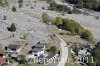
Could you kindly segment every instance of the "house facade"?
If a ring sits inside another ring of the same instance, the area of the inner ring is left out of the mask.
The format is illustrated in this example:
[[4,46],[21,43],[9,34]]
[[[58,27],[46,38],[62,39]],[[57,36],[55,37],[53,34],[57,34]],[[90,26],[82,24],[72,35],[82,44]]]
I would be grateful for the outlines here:
[[5,50],[1,50],[0,53],[0,57],[5,58],[7,57],[7,52]]
[[32,46],[32,48],[29,52],[26,58],[36,58],[40,56],[42,53],[43,55],[45,51],[45,47],[46,43],[42,41],[43,42],[38,42],[36,45]]
[[19,45],[11,44],[9,46],[5,47],[5,50],[8,52],[18,52],[18,54],[21,50],[23,48]]

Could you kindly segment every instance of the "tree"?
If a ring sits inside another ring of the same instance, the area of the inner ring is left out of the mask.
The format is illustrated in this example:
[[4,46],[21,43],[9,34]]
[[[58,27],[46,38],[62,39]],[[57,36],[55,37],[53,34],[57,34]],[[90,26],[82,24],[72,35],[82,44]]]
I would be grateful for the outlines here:
[[88,41],[92,41],[93,39],[92,33],[88,30],[86,30],[81,34],[81,38],[86,39]]
[[16,31],[16,27],[14,23],[12,23],[10,29],[13,33],[14,32]]
[[59,28],[62,24],[63,23],[61,18],[60,17],[56,17],[55,20],[55,25],[59,26]]
[[[100,42],[98,42],[94,49],[94,51],[92,55],[93,55],[94,59],[95,66],[100,66]],[[93,66],[93,65],[92,64],[92,66]]]
[[23,38],[25,41],[28,36],[28,33],[24,33],[23,36]]
[[26,63],[26,59],[24,55],[20,55],[18,59],[19,63],[22,64]]
[[51,46],[49,50],[49,53],[54,54],[58,53],[57,52],[57,47],[53,46]]
[[78,47],[74,47],[73,51],[77,54],[76,55],[78,54],[79,50],[79,48]]
[[12,8],[13,13],[14,12],[16,12],[16,7],[14,5]]
[[23,4],[23,0],[19,0],[18,2],[19,4],[19,8],[22,8]]
[[82,38],[90,42],[93,42],[93,38],[92,34],[89,30],[85,30],[79,23],[71,19],[66,18],[68,19],[63,18],[63,19],[59,17],[56,17],[55,20],[55,25],[59,27],[60,28],[65,29],[63,30],[67,30],[71,32],[71,34],[74,34],[72,35],[77,34],[81,36],[81,38]]
[[56,9],[57,5],[55,1],[51,1],[50,6],[51,11],[52,10],[56,10],[57,8]]
[[43,22],[47,23],[48,25],[50,21],[50,19],[48,14],[44,12],[42,15],[42,18]]
[[7,20],[7,16],[4,15],[3,18],[3,20]]
[[9,5],[8,1],[6,0],[0,0],[0,6],[4,7]]

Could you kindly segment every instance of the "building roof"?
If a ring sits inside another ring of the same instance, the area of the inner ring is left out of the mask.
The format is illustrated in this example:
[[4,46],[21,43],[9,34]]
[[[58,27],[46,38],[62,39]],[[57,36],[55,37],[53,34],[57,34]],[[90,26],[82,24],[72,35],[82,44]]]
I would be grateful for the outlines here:
[[81,50],[79,50],[78,54],[81,55],[86,55],[87,50],[85,49]]
[[14,53],[10,55],[12,56],[11,57],[17,58],[18,56],[18,54]]
[[42,40],[37,43],[39,44],[47,44],[48,42],[44,40]]
[[52,59],[55,55],[51,54],[45,57],[44,55],[40,55],[39,57],[39,61],[41,59],[43,60],[39,62],[41,63],[44,64],[46,63],[47,65],[48,61],[48,60]]
[[39,42],[34,46],[32,48],[32,52],[36,52],[43,51],[43,49],[46,43],[39,43]]
[[35,46],[35,48],[43,48],[45,44],[38,44],[38,42]]
[[15,49],[19,49],[20,47],[20,45],[17,45],[11,44],[7,47],[10,48]]
[[4,50],[0,50],[0,54],[5,55],[7,52]]
[[47,56],[46,59],[48,59],[48,60],[54,57],[56,55],[51,54]]
[[0,64],[4,63],[5,62],[7,61],[3,58],[1,56],[0,59]]
[[33,48],[32,51],[35,52],[43,51],[43,48]]

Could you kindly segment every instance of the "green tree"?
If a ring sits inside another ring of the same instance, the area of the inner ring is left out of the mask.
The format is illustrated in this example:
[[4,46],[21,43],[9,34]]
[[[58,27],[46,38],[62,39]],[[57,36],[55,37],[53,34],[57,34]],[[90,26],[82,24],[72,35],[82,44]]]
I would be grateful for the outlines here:
[[63,18],[63,19],[59,17],[56,17],[55,20],[55,25],[57,25],[60,29],[60,27],[65,30],[67,30],[71,32],[71,34],[77,34],[81,36],[81,38],[82,38],[88,41],[93,42],[93,38],[92,34],[89,30],[85,30],[79,23],[73,20],[66,18],[68,19]]
[[94,51],[92,55],[93,55],[95,65],[92,64],[91,66],[100,66],[100,42],[98,42],[94,49]]
[[23,39],[26,40],[28,36],[28,33],[24,33],[23,35]]
[[8,1],[6,0],[0,0],[0,6],[4,7],[9,5]]
[[43,22],[47,23],[48,25],[50,23],[50,19],[48,14],[44,12],[42,15],[42,18]]
[[86,30],[81,34],[81,38],[86,39],[88,41],[92,41],[93,39],[92,33],[88,30]]
[[12,23],[10,29],[13,33],[14,32],[16,31],[16,27],[14,23]]
[[53,46],[51,46],[49,50],[49,53],[54,54],[58,53],[57,52],[57,47]]
[[76,55],[78,54],[79,50],[79,48],[78,47],[74,47],[73,51],[77,54]]
[[55,25],[59,26],[63,25],[61,24],[63,23],[61,18],[60,17],[56,17],[55,20]]
[[4,15],[3,18],[3,20],[7,20],[7,16]]
[[24,55],[19,55],[19,58],[18,59],[20,64],[22,64],[26,63],[26,59]]
[[13,12],[16,12],[17,11],[15,6],[13,6],[12,9]]
[[22,8],[23,4],[23,0],[19,0],[18,2],[19,4],[19,8]]
[[51,1],[50,6],[51,11],[52,10],[56,10],[57,8],[56,9],[57,5],[55,1]]

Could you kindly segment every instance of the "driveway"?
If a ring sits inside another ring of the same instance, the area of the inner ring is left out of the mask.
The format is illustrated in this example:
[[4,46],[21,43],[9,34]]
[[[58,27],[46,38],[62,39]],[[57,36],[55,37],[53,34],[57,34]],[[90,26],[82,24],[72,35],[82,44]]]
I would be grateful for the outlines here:
[[[68,58],[68,47],[65,45],[67,45],[65,41],[57,35],[56,36],[60,39],[61,43],[60,42],[61,46],[61,59],[59,63],[58,62],[58,66],[65,66],[66,62]],[[65,46],[66,46],[66,47],[65,48]]]

